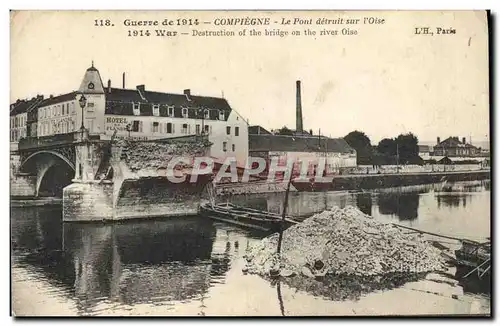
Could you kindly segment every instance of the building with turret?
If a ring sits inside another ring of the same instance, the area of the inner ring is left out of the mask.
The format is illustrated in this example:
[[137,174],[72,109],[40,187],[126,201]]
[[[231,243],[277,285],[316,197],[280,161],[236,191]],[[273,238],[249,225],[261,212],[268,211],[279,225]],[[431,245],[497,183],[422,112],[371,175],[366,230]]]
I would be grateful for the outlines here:
[[[79,89],[58,96],[38,97],[28,101],[19,101],[11,105],[11,142],[16,142],[22,137],[33,137],[37,138],[75,132],[83,126],[88,130],[90,135],[99,135],[100,139],[110,139],[114,133],[117,138],[129,138],[139,140],[148,140],[204,134],[208,136],[211,146],[210,155],[218,160],[228,157],[236,157],[239,166],[243,166],[248,156],[248,125],[246,120],[234,110],[224,98],[195,95],[188,88],[179,94],[148,90],[145,85],[139,85],[132,89],[125,88],[125,73],[122,88],[112,87],[111,80],[105,85],[97,68],[93,65],[85,71]],[[82,95],[86,98],[86,105],[82,111],[79,102]]]

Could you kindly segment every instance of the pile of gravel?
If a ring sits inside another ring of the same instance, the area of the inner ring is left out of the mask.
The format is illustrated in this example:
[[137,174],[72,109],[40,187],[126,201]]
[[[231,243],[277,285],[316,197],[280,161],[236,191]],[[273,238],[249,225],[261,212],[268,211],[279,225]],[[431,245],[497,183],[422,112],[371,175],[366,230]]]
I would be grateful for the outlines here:
[[441,251],[424,240],[422,235],[409,232],[391,224],[382,223],[373,219],[356,208],[349,206],[343,209],[335,207],[330,210],[315,215],[298,224],[291,227],[284,232],[280,260],[277,252],[278,234],[274,234],[265,238],[259,243],[248,249],[245,256],[247,263],[245,270],[250,273],[266,276],[279,273],[288,277],[300,275],[312,278],[322,276],[335,275],[359,277],[384,277],[388,275],[419,275],[434,271],[446,270],[445,260],[441,255]]

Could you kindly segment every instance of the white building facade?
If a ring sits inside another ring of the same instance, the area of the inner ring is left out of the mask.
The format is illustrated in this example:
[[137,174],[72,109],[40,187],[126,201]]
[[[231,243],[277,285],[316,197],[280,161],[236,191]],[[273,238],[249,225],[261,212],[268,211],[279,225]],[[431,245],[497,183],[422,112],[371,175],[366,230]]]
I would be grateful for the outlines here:
[[[48,98],[36,104],[30,137],[43,137],[74,132],[80,129],[83,115],[83,124],[91,135],[98,135],[103,139],[109,139],[116,133],[115,137],[147,140],[205,134],[212,144],[210,154],[214,159],[223,160],[227,157],[234,157],[240,167],[245,165],[248,155],[248,123],[222,98],[192,95],[189,89],[180,94],[147,91],[144,85],[139,85],[134,89],[112,88],[110,80],[104,87],[98,70],[92,66],[86,70],[78,91]],[[26,111],[13,115],[11,110],[11,142],[27,135],[27,120]],[[79,101],[82,93],[87,103],[82,111]]]

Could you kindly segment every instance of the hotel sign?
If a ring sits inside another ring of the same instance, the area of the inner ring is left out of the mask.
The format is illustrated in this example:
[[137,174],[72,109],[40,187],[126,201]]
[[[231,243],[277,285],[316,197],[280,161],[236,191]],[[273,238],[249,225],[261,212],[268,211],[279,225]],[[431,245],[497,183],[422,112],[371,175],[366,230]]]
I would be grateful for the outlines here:
[[109,131],[114,131],[115,129],[119,131],[127,131],[127,126],[129,123],[128,119],[124,117],[106,117],[106,130]]

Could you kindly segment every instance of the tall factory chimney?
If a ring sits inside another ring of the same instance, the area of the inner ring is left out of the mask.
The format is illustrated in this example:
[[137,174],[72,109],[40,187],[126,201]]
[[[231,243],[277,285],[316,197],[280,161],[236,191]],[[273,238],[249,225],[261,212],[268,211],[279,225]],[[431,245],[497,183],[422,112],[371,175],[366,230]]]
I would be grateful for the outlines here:
[[297,80],[296,83],[296,131],[299,132],[303,132],[302,108],[301,103],[301,84],[300,80]]
[[125,72],[123,72],[122,79],[122,85],[123,83],[122,88],[125,89]]

